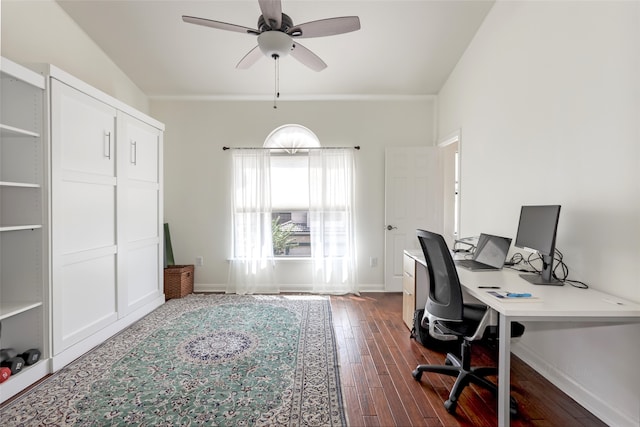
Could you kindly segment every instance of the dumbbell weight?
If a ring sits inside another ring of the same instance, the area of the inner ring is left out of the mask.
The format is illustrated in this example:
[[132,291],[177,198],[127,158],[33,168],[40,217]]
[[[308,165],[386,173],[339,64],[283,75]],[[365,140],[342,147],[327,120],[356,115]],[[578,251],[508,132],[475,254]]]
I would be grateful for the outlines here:
[[34,348],[35,349],[30,349],[20,354],[20,356],[24,361],[27,366],[29,366],[35,364],[40,359],[41,353],[39,350]]
[[0,383],[2,383],[7,380],[11,376],[11,372],[10,368],[6,367],[0,367]]
[[0,367],[5,367],[10,369],[12,375],[14,375],[22,370],[25,364],[24,359],[16,354],[18,353],[14,349],[8,348],[10,349],[0,349]]

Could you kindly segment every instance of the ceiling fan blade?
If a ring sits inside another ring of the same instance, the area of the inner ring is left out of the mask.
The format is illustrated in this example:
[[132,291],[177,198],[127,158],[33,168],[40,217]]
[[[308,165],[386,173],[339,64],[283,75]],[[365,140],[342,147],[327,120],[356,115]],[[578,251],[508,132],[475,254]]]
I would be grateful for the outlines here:
[[347,16],[318,20],[296,25],[289,30],[287,33],[293,37],[302,38],[307,38],[327,36],[341,34],[359,30],[361,28],[359,18],[356,16]]
[[205,26],[218,29],[237,32],[258,35],[261,33],[258,30],[242,26],[201,18],[190,16],[183,15],[182,17],[183,21],[188,23]]
[[257,62],[263,55],[262,51],[259,49],[258,45],[251,50],[240,60],[236,66],[237,69],[247,69]]
[[262,14],[262,16],[267,24],[271,29],[278,30],[281,28],[282,20],[282,15],[281,0],[259,0],[259,3]]
[[295,42],[290,54],[299,61],[303,64],[315,71],[320,71],[326,68],[327,64],[315,54],[308,49],[296,42]]

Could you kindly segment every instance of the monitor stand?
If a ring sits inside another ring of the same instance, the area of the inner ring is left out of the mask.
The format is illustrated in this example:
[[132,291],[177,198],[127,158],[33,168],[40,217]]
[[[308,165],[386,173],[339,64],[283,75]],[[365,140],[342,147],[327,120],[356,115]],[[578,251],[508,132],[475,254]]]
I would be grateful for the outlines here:
[[563,286],[564,283],[553,278],[553,277],[549,280],[545,280],[541,275],[537,274],[520,274],[519,276],[529,282],[535,285],[542,285]]

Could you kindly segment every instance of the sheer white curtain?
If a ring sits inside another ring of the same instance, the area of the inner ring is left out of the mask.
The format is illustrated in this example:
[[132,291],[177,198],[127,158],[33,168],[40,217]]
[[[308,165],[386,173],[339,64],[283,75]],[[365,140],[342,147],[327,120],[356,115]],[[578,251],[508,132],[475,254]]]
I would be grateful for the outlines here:
[[313,274],[313,291],[318,293],[344,294],[357,292],[355,233],[354,226],[354,172],[355,168],[353,151],[349,149],[309,150],[309,190],[310,206],[309,215],[311,234],[311,251]]
[[272,239],[271,218],[270,150],[254,149],[236,149],[232,151],[233,191],[232,201],[233,213],[233,237],[234,251],[230,265],[229,280],[226,292],[240,294],[263,293],[275,293],[280,292],[274,280],[274,259]]

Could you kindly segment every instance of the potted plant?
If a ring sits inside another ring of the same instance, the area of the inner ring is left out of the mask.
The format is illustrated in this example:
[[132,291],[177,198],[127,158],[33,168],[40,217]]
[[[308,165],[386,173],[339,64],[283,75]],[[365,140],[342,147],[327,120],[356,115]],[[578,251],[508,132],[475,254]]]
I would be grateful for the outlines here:
[[289,222],[282,224],[280,222],[280,216],[272,220],[272,235],[274,255],[289,255],[289,249],[298,245],[293,234],[293,230],[294,224]]

